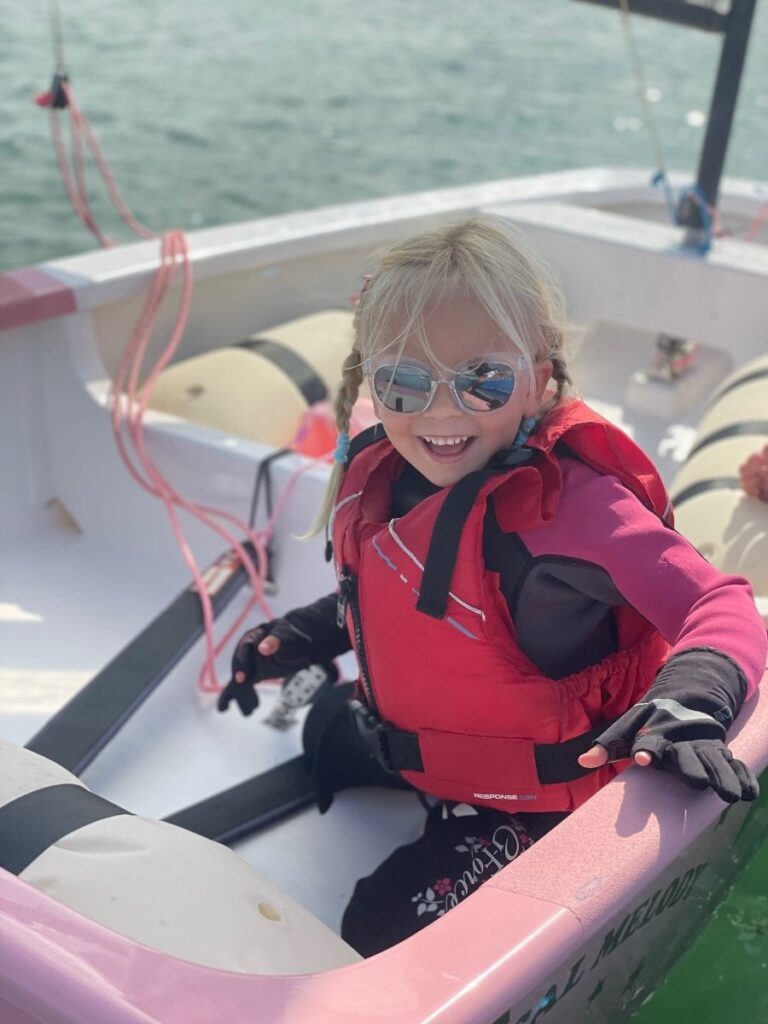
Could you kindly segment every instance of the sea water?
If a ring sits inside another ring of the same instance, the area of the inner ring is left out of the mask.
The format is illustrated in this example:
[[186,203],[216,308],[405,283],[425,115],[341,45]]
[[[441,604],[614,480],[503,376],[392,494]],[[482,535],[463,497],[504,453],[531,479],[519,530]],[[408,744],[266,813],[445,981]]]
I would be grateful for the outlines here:
[[[244,0],[60,0],[65,63],[77,98],[96,130],[126,200],[139,218],[154,228],[195,228],[358,199],[583,166],[620,165],[658,169],[644,126],[618,13],[571,0],[290,0],[271,4]],[[33,104],[33,95],[47,90],[54,67],[45,5],[0,0],[0,270],[88,250],[94,244],[69,207],[51,150],[47,112]],[[768,847],[759,855],[694,949],[637,1019],[644,1024],[694,1019],[700,1024],[768,1024]],[[650,105],[668,168],[689,173],[693,182],[721,44],[715,36],[635,17],[634,26]],[[725,171],[730,175],[768,182],[768,4],[758,4]],[[116,240],[129,240],[94,183],[92,208]]]
[[[582,166],[629,165],[656,170],[617,13],[572,0],[326,0],[284,0],[279,4],[241,0],[60,0],[65,63],[79,104],[91,119],[129,206],[149,226],[195,228],[357,199]],[[47,90],[54,67],[45,4],[0,0],[0,270],[86,250],[94,244],[68,205],[52,153],[46,111],[32,104],[33,95]],[[716,36],[635,17],[634,23],[650,104],[668,166],[694,176],[721,44]],[[737,176],[768,181],[768,11],[759,3],[725,172]],[[93,183],[93,209],[118,240],[130,238]]]

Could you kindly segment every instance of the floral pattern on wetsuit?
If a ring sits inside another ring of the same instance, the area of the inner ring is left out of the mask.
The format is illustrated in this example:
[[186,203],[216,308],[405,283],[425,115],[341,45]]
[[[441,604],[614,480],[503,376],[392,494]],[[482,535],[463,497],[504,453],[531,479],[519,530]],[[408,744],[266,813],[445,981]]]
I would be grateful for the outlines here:
[[494,874],[511,862],[532,845],[532,840],[520,824],[512,820],[508,823],[497,827],[491,836],[464,836],[464,842],[454,846],[455,852],[467,854],[467,865],[457,878],[439,877],[411,898],[417,917],[427,914],[441,917]]

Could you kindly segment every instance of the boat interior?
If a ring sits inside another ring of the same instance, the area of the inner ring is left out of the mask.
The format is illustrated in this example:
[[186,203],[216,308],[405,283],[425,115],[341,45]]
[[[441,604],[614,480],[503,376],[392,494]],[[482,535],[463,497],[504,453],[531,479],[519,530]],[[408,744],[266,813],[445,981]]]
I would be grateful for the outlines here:
[[[746,367],[768,366],[768,231],[752,243],[741,238],[760,203],[752,182],[725,182],[721,206],[722,235],[704,260],[684,242],[685,229],[668,224],[663,198],[641,173],[596,168],[355,204],[197,232],[190,236],[195,285],[188,327],[168,376],[197,360],[214,360],[247,338],[278,339],[308,359],[331,391],[351,332],[350,297],[381,246],[429,225],[482,212],[507,218],[527,233],[557,269],[573,324],[570,359],[576,389],[593,407],[627,431],[655,460],[672,492],[697,481],[678,478],[721,389]],[[118,459],[109,425],[110,386],[157,263],[156,245],[144,243],[58,261],[41,268],[75,296],[75,308],[63,315],[19,323],[0,335],[0,458],[8,482],[0,513],[2,666],[0,670],[0,738],[23,745],[190,584],[161,505],[135,485]],[[301,719],[282,732],[266,722],[280,698],[279,686],[263,685],[260,710],[250,718],[215,711],[213,698],[196,687],[202,644],[191,646],[80,775],[87,787],[140,815],[160,819],[301,753]],[[170,482],[188,498],[248,520],[259,465],[274,450],[292,445],[306,410],[291,384],[274,387],[258,372],[242,375],[238,394],[244,423],[252,406],[257,427],[227,428],[233,385],[231,367],[218,377],[204,362],[207,412],[196,414],[194,377],[181,379],[181,400],[151,407],[145,421],[146,446]],[[370,873],[392,849],[419,836],[426,812],[414,793],[352,790],[341,793],[325,816],[311,807],[232,843],[237,854],[334,932],[357,879]],[[293,452],[273,462],[270,473],[276,495],[292,480],[292,491],[275,525],[268,604],[277,615],[335,589],[334,573],[323,557],[323,537],[303,541],[328,479],[329,463]],[[738,556],[767,618],[768,520],[762,510],[740,533]],[[227,548],[221,538],[181,512],[186,537],[201,566],[209,565]],[[173,322],[176,288],[159,320],[148,359],[156,358]],[[764,419],[767,377],[759,390],[738,400],[747,420]],[[246,587],[222,610],[215,627],[223,636],[246,604]],[[735,501],[743,511],[745,497],[728,492],[722,500],[732,529]],[[219,679],[227,682],[231,643],[218,657]],[[355,676],[351,655],[342,661],[347,679]],[[296,406],[293,419],[283,416],[290,401]],[[766,439],[748,435],[752,450]]]

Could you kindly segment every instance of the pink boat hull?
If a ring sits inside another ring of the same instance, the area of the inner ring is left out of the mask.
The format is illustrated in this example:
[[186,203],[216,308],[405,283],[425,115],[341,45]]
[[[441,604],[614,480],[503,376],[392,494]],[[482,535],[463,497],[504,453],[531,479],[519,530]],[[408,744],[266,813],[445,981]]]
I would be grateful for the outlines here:
[[[331,1024],[471,1024],[532,1024],[546,1012],[547,1024],[576,1020],[620,1021],[649,994],[707,919],[710,911],[764,836],[760,809],[743,804],[728,808],[711,793],[698,794],[655,772],[630,769],[517,861],[489,880],[477,893],[415,937],[365,962],[314,975],[270,977],[228,972],[195,965],[142,946],[79,915],[6,872],[0,872],[0,1019],[5,1024],[249,1024],[260,1022]],[[733,737],[732,750],[760,773],[767,763],[768,701],[764,687],[743,711]]]

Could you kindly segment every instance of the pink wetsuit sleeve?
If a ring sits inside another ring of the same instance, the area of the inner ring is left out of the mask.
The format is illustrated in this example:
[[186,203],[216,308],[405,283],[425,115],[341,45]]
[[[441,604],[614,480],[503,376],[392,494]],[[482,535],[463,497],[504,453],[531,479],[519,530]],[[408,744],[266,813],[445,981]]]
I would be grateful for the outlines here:
[[536,530],[520,532],[520,538],[534,557],[550,555],[583,560],[603,568],[624,600],[655,626],[672,647],[670,656],[692,648],[712,648],[729,656],[743,670],[747,683],[747,698],[753,693],[765,670],[768,641],[765,625],[757,612],[751,586],[745,578],[719,572],[682,536],[666,526],[614,477],[600,475],[582,464],[569,459],[564,464],[564,494],[554,521]]

